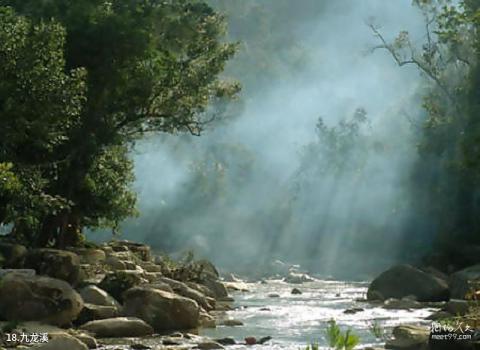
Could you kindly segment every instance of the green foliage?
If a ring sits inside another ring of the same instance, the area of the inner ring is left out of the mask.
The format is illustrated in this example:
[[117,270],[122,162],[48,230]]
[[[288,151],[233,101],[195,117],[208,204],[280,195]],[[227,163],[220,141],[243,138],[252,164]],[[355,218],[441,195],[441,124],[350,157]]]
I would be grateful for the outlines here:
[[313,343],[308,345],[307,345],[305,349],[306,350],[319,350],[319,346],[318,343]]
[[430,233],[437,237],[437,252],[443,253],[447,258],[437,267],[442,268],[452,263],[458,268],[470,263],[465,261],[462,252],[456,250],[464,244],[478,243],[480,230],[479,207],[476,193],[480,184],[480,151],[478,146],[480,139],[480,125],[478,118],[480,107],[478,91],[480,86],[480,38],[478,34],[480,27],[480,15],[478,1],[465,0],[460,2],[446,1],[419,1],[415,2],[425,16],[426,28],[425,42],[420,48],[408,38],[408,33],[401,33],[395,43],[387,43],[373,26],[373,29],[382,43],[380,47],[386,48],[399,65],[415,65],[425,78],[425,85],[423,90],[425,115],[419,137],[419,151],[422,157],[414,169],[411,191],[416,194],[415,209],[429,223],[425,226],[435,231]]
[[219,80],[218,76],[234,53],[236,46],[222,40],[225,26],[223,17],[201,1],[110,1],[92,0],[70,1],[0,0],[0,164],[12,164],[0,169],[3,180],[0,189],[0,223],[14,223],[14,234],[40,245],[52,244],[60,245],[80,243],[81,228],[112,227],[114,231],[120,221],[135,214],[135,196],[131,189],[133,166],[128,154],[134,142],[148,132],[189,133],[199,135],[207,123],[220,117],[221,107],[240,90],[237,83]]
[[0,223],[14,223],[16,231],[21,235],[26,234],[38,229],[41,218],[46,213],[67,208],[70,204],[68,200],[60,195],[47,193],[47,188],[52,171],[64,160],[60,150],[68,140],[68,134],[78,122],[85,98],[85,70],[77,69],[66,72],[63,51],[65,40],[65,32],[61,26],[54,22],[45,22],[35,25],[25,17],[17,16],[12,9],[0,7],[0,192]]
[[358,345],[360,340],[358,336],[353,333],[349,329],[343,333],[340,328],[337,324],[336,321],[332,319],[328,323],[327,327],[326,332],[327,341],[330,347],[331,348],[337,350],[350,350],[354,349],[356,345]]
[[130,185],[134,182],[133,169],[133,164],[129,156],[127,147],[123,146],[112,146],[100,154],[95,160],[87,174],[86,173],[84,191],[82,195],[85,201],[84,211],[85,217],[85,224],[90,227],[110,227],[117,228],[120,220],[137,214],[135,210],[136,196],[130,189]]
[[358,108],[354,113],[352,117],[341,121],[337,126],[330,127],[326,125],[322,118],[319,118],[316,125],[317,141],[309,144],[304,148],[301,157],[301,162],[299,175],[305,177],[316,177],[327,174],[334,174],[338,175],[347,170],[356,171],[361,171],[364,165],[368,148],[368,142],[365,137],[365,130],[368,129],[369,122],[366,116],[366,111],[362,108]]
[[[351,350],[355,348],[355,346],[359,344],[360,340],[358,336],[351,332],[350,328],[344,332],[342,331],[334,319],[331,319],[328,323],[325,333],[327,341],[329,348],[336,350]],[[319,343],[312,343],[306,346],[305,350],[319,350]]]

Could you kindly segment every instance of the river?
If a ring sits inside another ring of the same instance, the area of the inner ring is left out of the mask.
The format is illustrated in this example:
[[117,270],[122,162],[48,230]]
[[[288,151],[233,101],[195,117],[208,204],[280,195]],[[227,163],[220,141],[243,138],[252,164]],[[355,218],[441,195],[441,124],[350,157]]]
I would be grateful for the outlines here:
[[[385,342],[381,339],[376,339],[371,330],[371,325],[375,321],[385,329],[386,333],[395,325],[406,323],[429,324],[424,319],[436,309],[396,310],[389,310],[357,300],[365,298],[369,282],[323,281],[319,280],[298,285],[287,284],[281,281],[270,281],[266,284],[249,284],[249,292],[235,292],[231,295],[235,298],[234,310],[226,312],[225,317],[242,321],[244,325],[235,327],[219,326],[214,329],[205,329],[201,331],[201,335],[217,338],[232,337],[240,344],[246,336],[253,336],[258,339],[269,335],[273,339],[264,345],[249,346],[243,345],[236,345],[228,348],[232,349],[295,349],[304,348],[309,341],[318,342],[321,349],[328,349],[325,334],[325,329],[328,321],[334,318],[342,329],[350,329],[361,338],[362,347],[380,345]],[[365,310],[352,314],[344,313],[345,309],[360,308]],[[302,295],[294,295],[290,293],[294,287],[302,291]],[[275,292],[279,297],[268,297]]]

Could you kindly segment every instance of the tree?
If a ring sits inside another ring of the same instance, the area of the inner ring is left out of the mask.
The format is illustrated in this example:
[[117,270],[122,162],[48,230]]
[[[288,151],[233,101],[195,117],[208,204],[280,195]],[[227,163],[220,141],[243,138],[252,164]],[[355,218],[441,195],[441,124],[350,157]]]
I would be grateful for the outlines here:
[[[425,117],[419,143],[419,150],[422,157],[414,170],[412,188],[417,194],[417,210],[423,212],[438,237],[438,242],[447,243],[441,248],[451,251],[467,242],[477,241],[480,227],[478,198],[480,167],[480,125],[478,118],[480,107],[478,92],[480,88],[479,70],[480,46],[480,4],[476,1],[466,0],[461,2],[417,0],[416,4],[424,14],[425,20],[426,41],[420,48],[414,45],[407,32],[401,32],[395,41],[390,43],[385,40],[376,26],[370,25],[374,33],[379,38],[380,44],[375,48],[386,49],[400,66],[415,65],[425,77],[424,99]],[[452,245],[452,239],[458,244]]]
[[30,232],[38,227],[40,217],[48,212],[60,210],[69,206],[68,200],[62,196],[47,194],[46,189],[48,182],[47,178],[53,175],[52,171],[64,161],[57,152],[68,140],[69,133],[78,125],[85,98],[85,70],[78,68],[66,72],[63,54],[65,31],[59,24],[52,21],[34,25],[26,17],[17,16],[11,8],[0,8],[0,205],[0,223],[15,223],[15,230]]
[[0,5],[8,5],[36,23],[42,23],[52,18],[66,28],[65,56],[66,70],[85,70],[86,90],[84,105],[65,142],[54,153],[64,161],[55,167],[55,180],[49,182],[48,193],[68,200],[73,205],[59,212],[51,212],[43,218],[38,243],[43,245],[54,236],[58,236],[57,245],[75,243],[82,226],[95,227],[106,224],[111,226],[133,213],[134,197],[128,188],[132,180],[132,167],[128,158],[128,148],[147,132],[186,132],[199,135],[206,124],[219,116],[214,106],[238,92],[238,85],[233,82],[220,81],[217,76],[222,72],[225,63],[234,53],[236,45],[222,42],[224,19],[203,2],[194,0],[168,1],[109,1],[93,0],[71,1],[56,0],[47,2],[7,0],[1,0]]

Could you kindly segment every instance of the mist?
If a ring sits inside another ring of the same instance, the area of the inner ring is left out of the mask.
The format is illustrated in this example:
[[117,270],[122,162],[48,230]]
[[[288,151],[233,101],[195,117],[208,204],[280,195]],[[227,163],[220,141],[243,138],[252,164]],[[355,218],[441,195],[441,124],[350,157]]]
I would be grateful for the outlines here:
[[[415,68],[398,66],[387,52],[370,50],[379,43],[366,23],[372,21],[378,25],[384,37],[392,41],[401,30],[408,30],[415,43],[424,42],[424,20],[419,10],[408,1],[244,1],[243,13],[225,1],[211,1],[213,6],[226,13],[229,24],[229,39],[241,41],[237,57],[229,63],[224,76],[238,80],[244,86],[240,98],[230,107],[231,119],[213,125],[200,137],[184,135],[156,135],[137,144],[133,153],[140,215],[121,225],[122,237],[147,242],[157,249],[172,254],[191,249],[199,256],[205,256],[226,270],[244,273],[260,270],[274,259],[300,264],[311,272],[326,275],[356,277],[378,272],[394,262],[415,258],[411,243],[429,245],[429,236],[418,236],[411,228],[422,220],[414,210],[415,194],[408,191],[413,166],[417,160],[416,139],[418,131],[411,121],[422,119],[420,91],[423,79]],[[319,137],[315,127],[320,116],[330,129],[353,115],[360,108],[364,110],[368,121],[360,130],[358,140],[366,147],[362,152],[355,144],[345,160],[347,165],[362,157],[361,171],[354,167],[334,172],[315,173],[315,164],[324,161],[321,154],[309,154],[306,149],[318,147]],[[261,55],[266,61],[250,64]]]

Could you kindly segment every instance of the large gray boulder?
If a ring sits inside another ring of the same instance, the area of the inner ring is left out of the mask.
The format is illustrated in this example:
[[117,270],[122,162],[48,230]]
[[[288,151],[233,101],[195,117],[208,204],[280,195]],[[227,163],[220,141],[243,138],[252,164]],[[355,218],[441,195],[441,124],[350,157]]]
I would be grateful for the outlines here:
[[119,270],[126,270],[127,268],[125,261],[120,260],[118,257],[112,255],[112,256],[107,257],[105,261],[105,265],[109,267],[110,269],[114,271]]
[[135,287],[124,293],[124,306],[123,313],[127,316],[132,316],[140,318],[153,326],[156,331],[190,329],[197,328],[199,324],[199,318],[200,308],[194,300],[164,291],[148,287]]
[[468,313],[469,313],[470,309],[470,305],[468,301],[467,300],[455,299],[451,299],[451,300],[447,302],[445,306],[443,307],[443,311],[447,312],[452,315],[457,316],[463,316]]
[[219,279],[220,276],[218,271],[216,267],[209,261],[205,259],[201,259],[201,260],[196,261],[196,263],[201,269],[201,277],[204,278]]
[[70,324],[79,314],[83,307],[83,301],[80,295],[67,283],[61,280],[43,276],[35,276],[27,277],[14,274],[8,274],[0,280],[0,318],[11,321],[39,321],[50,324],[61,326]]
[[86,323],[90,321],[114,318],[120,316],[120,313],[118,308],[111,306],[104,306],[85,303],[83,308],[79,315],[75,321],[75,325],[80,325]]
[[416,300],[421,302],[434,301],[443,301],[449,299],[449,291],[447,282],[439,278],[424,272],[410,265],[397,265],[380,274],[370,285],[367,294],[368,300],[384,300],[390,298],[403,299],[401,298],[414,296]]
[[98,338],[137,337],[147,336],[153,334],[153,328],[141,319],[133,317],[117,317],[108,319],[98,320],[88,322],[80,327],[80,329],[94,334]]
[[110,295],[105,291],[98,287],[94,285],[88,285],[80,290],[79,292],[85,303],[88,303],[96,305],[107,306],[112,306],[118,308],[120,307],[120,304]]
[[210,298],[215,298],[216,296],[214,292],[206,286],[198,283],[192,282],[190,282],[192,281],[184,283],[187,285],[191,288],[197,291]]
[[170,286],[174,292],[184,297],[194,300],[203,308],[208,311],[213,310],[215,305],[215,299],[206,296],[200,292],[194,289],[179,281],[178,281],[164,277],[159,279],[159,281],[164,283]]
[[480,284],[480,264],[474,265],[454,273],[450,277],[448,281],[450,288],[451,297],[455,299],[465,299],[466,295],[473,290],[478,288]]
[[33,249],[27,253],[25,261],[25,267],[33,269],[40,275],[45,275],[54,278],[60,279],[68,282],[71,284],[75,284],[79,281],[80,271],[80,261],[78,255],[69,251],[54,249],[42,248],[40,249]]
[[208,278],[202,281],[201,280],[201,284],[207,287],[212,293],[216,299],[222,299],[226,297],[228,297],[228,292],[224,284],[216,279]]

